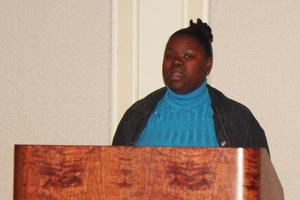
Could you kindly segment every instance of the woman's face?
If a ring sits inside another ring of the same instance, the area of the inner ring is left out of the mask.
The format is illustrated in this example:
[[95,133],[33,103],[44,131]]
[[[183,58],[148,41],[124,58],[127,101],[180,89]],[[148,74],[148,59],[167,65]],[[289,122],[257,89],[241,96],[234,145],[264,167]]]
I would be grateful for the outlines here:
[[204,80],[206,76],[210,71],[212,64],[212,58],[205,55],[205,51],[203,47],[199,44],[198,40],[192,36],[188,35],[178,35],[171,38],[167,43],[164,55],[163,64],[163,77],[165,84],[175,92],[181,94],[189,93],[201,85]]

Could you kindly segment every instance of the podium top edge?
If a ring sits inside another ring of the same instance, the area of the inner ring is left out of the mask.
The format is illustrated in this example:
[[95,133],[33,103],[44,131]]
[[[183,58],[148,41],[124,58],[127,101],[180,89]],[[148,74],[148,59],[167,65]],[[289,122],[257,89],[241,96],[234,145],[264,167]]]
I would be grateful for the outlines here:
[[252,148],[248,147],[204,147],[182,146],[178,147],[172,146],[122,146],[102,145],[76,145],[48,144],[14,144],[14,148],[76,148],[115,148],[134,149],[147,149],[151,148],[158,149],[201,149],[214,150],[218,149],[224,151],[228,150],[229,151],[234,151],[238,150],[247,151],[251,150],[252,151],[266,151],[266,149],[264,148],[256,147]]

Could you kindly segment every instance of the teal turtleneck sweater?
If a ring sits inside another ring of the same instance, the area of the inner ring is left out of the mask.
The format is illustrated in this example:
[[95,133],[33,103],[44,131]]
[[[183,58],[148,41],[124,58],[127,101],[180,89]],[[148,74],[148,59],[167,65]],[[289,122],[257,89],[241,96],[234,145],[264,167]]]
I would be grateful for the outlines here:
[[207,79],[195,90],[187,94],[177,94],[168,88],[165,95],[158,103],[158,104],[148,120],[146,125],[136,144],[138,146],[183,146],[206,147],[215,147],[219,146],[216,137],[213,118],[213,111],[211,107],[211,101],[207,87]]

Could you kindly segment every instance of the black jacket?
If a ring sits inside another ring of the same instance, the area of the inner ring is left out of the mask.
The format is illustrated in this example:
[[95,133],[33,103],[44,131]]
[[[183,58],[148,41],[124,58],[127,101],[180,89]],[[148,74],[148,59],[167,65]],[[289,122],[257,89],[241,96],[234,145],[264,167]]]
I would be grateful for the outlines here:
[[[227,97],[222,93],[216,89],[208,85],[209,94],[211,98],[214,115],[214,123],[218,142],[221,147],[261,147],[266,148],[269,153],[269,150],[264,131],[259,124],[248,108],[241,104]],[[116,131],[113,141],[113,145],[118,145],[129,146],[134,145],[145,127],[148,119],[159,101],[164,95],[166,91],[166,87],[165,87],[153,92],[144,98],[138,101],[127,110],[120,122]]]

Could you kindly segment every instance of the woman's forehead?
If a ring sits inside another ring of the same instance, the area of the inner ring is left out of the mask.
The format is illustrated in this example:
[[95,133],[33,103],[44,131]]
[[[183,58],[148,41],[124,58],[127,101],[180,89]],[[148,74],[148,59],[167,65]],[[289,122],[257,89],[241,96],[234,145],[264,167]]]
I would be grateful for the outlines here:
[[182,34],[178,34],[174,35],[169,38],[169,42],[175,40],[197,40],[196,36],[190,34],[184,33]]
[[169,40],[166,46],[166,50],[168,49],[172,49],[177,47],[190,48],[194,48],[198,49],[198,48],[202,49],[202,46],[198,40],[194,36],[186,34],[183,35],[179,34],[181,35],[172,36]]

